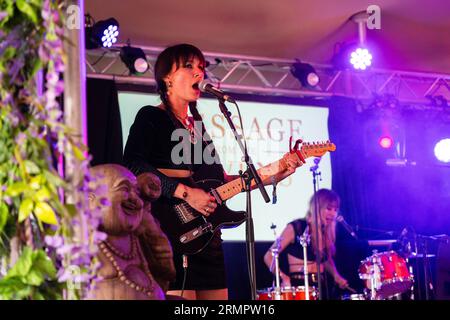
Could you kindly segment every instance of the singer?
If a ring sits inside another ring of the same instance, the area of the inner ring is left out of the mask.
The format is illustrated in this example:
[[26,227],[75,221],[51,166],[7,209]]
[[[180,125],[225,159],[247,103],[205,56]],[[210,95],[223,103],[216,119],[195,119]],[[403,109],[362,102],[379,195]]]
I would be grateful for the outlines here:
[[[342,289],[348,288],[347,280],[340,275],[334,263],[336,234],[336,218],[340,203],[340,198],[334,191],[326,189],[319,189],[316,194],[317,200],[319,207],[319,239],[316,239],[316,222],[314,218],[315,202],[314,196],[310,199],[309,206],[305,219],[298,219],[291,222],[284,229],[280,236],[280,245],[279,252],[287,255],[288,268],[287,272],[280,271],[280,277],[283,287],[304,285],[304,260],[302,247],[299,240],[307,227],[311,241],[307,249],[307,260],[309,279],[310,285],[318,286],[316,276],[317,270],[316,257],[315,252],[318,247],[321,252],[321,257],[320,272],[324,274],[324,270],[331,274],[335,283]],[[272,267],[272,258],[271,249],[276,246],[276,241],[264,256],[264,261],[268,268],[273,272]],[[323,298],[331,298],[329,294],[323,294]],[[324,281],[326,277],[321,277]]]
[[[196,108],[201,92],[199,85],[204,80],[205,66],[205,58],[199,49],[189,44],[179,44],[165,49],[158,56],[155,65],[155,78],[161,102],[157,107],[145,106],[140,109],[130,130],[124,153],[124,164],[136,175],[146,172],[151,172],[159,176],[161,182],[162,196],[153,204],[152,211],[161,223],[161,228],[170,238],[169,231],[178,217],[167,210],[167,204],[176,201],[186,203],[202,215],[207,216],[214,213],[217,206],[215,198],[209,193],[197,187],[194,181],[205,179],[212,179],[224,182],[237,178],[226,174],[221,164],[212,142],[204,127],[201,116]],[[170,285],[169,295],[181,295],[185,298],[204,300],[228,299],[228,294],[220,229],[203,250],[193,255],[185,256],[174,247],[173,252],[176,275],[176,279]],[[293,173],[298,164],[288,162],[288,168],[281,174],[278,181]],[[200,157],[200,163],[195,155],[199,148],[202,155],[210,155],[212,162]],[[149,190],[146,185],[152,182],[139,180],[141,190]],[[180,131],[184,134],[173,140],[174,135]],[[181,143],[188,148],[178,148]],[[188,117],[188,108],[192,116]]]

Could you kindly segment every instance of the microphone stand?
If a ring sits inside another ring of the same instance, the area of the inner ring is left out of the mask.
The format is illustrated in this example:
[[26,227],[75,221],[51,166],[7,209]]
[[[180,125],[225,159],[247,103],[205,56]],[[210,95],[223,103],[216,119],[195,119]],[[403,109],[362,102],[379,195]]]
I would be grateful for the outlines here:
[[273,257],[272,264],[275,263],[274,270],[275,268],[275,294],[274,299],[277,300],[281,300],[281,296],[280,275],[279,260],[280,242],[280,238],[276,237],[276,247],[271,249],[271,252]]
[[220,109],[228,123],[241,150],[244,155],[244,160],[247,166],[247,169],[243,174],[241,170],[239,173],[244,182],[244,189],[246,192],[246,210],[247,214],[246,233],[246,242],[248,254],[248,259],[250,279],[251,295],[252,300],[256,300],[256,277],[254,238],[254,228],[252,215],[251,198],[251,181],[254,179],[266,203],[270,202],[270,199],[255,168],[251,159],[248,154],[247,149],[242,142],[243,137],[237,133],[235,126],[231,119],[231,114],[226,107],[224,99],[218,98],[219,106]]
[[321,222],[319,218],[318,205],[318,200],[316,196],[317,190],[318,188],[316,178],[317,176],[321,176],[321,172],[318,171],[318,161],[314,166],[310,168],[313,176],[313,185],[314,191],[313,195],[315,204],[314,217],[316,224],[315,230],[316,244],[316,261],[317,269],[318,291],[318,300],[322,300],[323,296],[322,295],[322,285],[320,268],[321,258],[321,252],[319,246],[319,225],[321,225]]
[[307,254],[307,247],[310,241],[309,229],[308,225],[305,229],[304,233],[299,238],[300,244],[302,245],[303,249],[304,272],[304,276],[305,294],[305,300],[310,300],[309,293],[309,280]]

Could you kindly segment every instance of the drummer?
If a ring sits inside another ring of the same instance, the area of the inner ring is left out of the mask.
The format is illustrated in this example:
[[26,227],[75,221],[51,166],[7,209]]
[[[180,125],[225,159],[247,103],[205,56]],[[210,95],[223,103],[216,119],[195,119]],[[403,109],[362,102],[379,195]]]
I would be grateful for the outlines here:
[[[303,248],[299,240],[301,236],[308,235],[310,239],[307,249],[307,262],[309,286],[317,286],[317,269],[316,256],[317,248],[319,248],[321,260],[320,266],[321,280],[325,279],[325,270],[331,275],[335,283],[342,289],[348,288],[348,281],[341,276],[336,268],[333,257],[336,251],[335,245],[336,237],[336,218],[340,202],[339,196],[334,191],[327,189],[320,189],[316,193],[310,200],[308,209],[306,219],[298,219],[291,222],[286,226],[279,238],[279,244],[278,253],[283,252],[287,254],[287,261],[289,270],[287,274],[280,269],[280,275],[281,287],[304,286],[304,263]],[[266,253],[264,256],[264,262],[273,274],[275,271],[272,253],[272,249],[277,247],[277,240]],[[316,201],[318,205],[319,227],[319,235],[317,239],[316,235],[316,230],[315,211]]]

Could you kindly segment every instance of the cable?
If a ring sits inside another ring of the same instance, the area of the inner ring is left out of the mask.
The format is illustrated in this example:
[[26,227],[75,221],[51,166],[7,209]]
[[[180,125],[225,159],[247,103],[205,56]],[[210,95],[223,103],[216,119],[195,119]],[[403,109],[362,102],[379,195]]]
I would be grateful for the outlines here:
[[184,255],[182,256],[183,264],[183,270],[184,268],[183,275],[183,280],[181,293],[181,297],[183,297],[184,292],[185,288],[185,285],[187,277],[188,259],[186,255]]

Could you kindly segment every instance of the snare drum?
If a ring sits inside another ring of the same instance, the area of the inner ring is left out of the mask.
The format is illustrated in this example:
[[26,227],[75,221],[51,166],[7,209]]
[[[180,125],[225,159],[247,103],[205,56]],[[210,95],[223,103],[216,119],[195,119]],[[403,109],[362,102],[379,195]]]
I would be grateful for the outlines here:
[[366,287],[370,290],[374,287],[377,299],[384,299],[404,292],[410,289],[413,283],[413,278],[408,269],[406,260],[393,251],[377,253],[375,253],[362,262],[359,268],[359,275],[361,279],[365,280]]
[[[287,287],[281,288],[280,296],[280,300],[306,300],[306,291],[304,286],[298,286],[294,287]],[[275,288],[268,288],[257,291],[257,300],[277,300],[276,295]],[[318,295],[315,287],[309,286],[309,300],[317,300]]]

